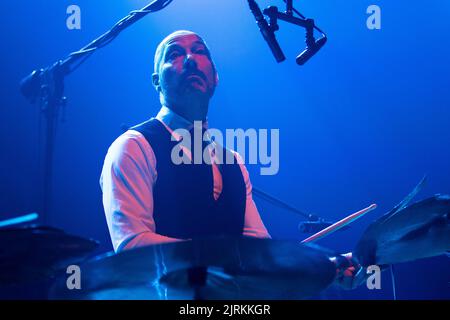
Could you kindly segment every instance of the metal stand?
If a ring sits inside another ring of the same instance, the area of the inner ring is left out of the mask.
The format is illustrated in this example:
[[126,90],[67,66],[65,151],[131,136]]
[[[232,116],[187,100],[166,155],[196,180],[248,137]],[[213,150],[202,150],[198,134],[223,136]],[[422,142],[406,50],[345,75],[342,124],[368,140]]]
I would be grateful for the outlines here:
[[60,60],[48,67],[41,69],[35,70],[21,81],[21,93],[32,103],[37,103],[40,107],[46,123],[45,132],[45,142],[43,195],[42,209],[41,216],[44,224],[47,222],[49,212],[52,199],[52,184],[53,158],[55,146],[55,141],[56,129],[59,112],[66,104],[66,99],[64,96],[64,78],[71,73],[79,66],[93,53],[98,49],[107,45],[119,35],[124,30],[148,14],[154,12],[161,10],[171,3],[174,0],[156,0],[151,3],[142,9],[130,12],[130,14],[115,24],[113,28],[78,51],[71,53],[65,60]]
[[[314,214],[304,212],[271,195],[254,186],[253,185],[252,192],[254,196],[266,201],[277,207],[296,214],[301,216],[306,219],[305,221],[300,223],[298,227],[300,232],[305,233],[314,233],[333,225],[333,222],[326,220]],[[340,229],[344,230],[348,228],[348,226],[345,226]]]

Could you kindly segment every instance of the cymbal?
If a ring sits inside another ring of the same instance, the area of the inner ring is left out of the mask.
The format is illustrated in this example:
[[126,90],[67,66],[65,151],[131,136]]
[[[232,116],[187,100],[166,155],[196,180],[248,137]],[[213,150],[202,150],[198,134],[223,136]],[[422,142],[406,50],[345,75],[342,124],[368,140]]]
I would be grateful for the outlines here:
[[0,229],[0,285],[24,284],[52,278],[57,270],[65,268],[70,265],[80,263],[88,257],[99,244],[95,241],[68,234],[61,230],[52,227],[34,226],[27,226],[18,228],[8,228]]
[[354,251],[355,255],[362,265],[366,266],[375,264],[380,265],[386,265],[412,261],[423,258],[444,254],[450,249],[450,195],[435,195],[435,196],[416,202],[416,203],[393,210],[382,216],[370,224],[361,237],[356,246]]
[[328,258],[327,253],[319,247],[286,241],[248,238],[205,239],[143,247],[123,252],[116,255],[110,254],[98,257],[81,265],[81,290],[68,290],[65,286],[65,277],[59,279],[53,288],[50,298],[65,299],[149,299],[153,300],[170,299],[302,299],[318,293],[332,283],[335,276],[335,266]]

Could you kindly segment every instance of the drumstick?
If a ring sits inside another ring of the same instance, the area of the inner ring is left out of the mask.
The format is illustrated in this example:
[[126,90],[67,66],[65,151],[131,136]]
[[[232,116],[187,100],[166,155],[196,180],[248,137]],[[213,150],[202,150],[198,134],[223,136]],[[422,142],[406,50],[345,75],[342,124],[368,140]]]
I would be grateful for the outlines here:
[[0,227],[2,227],[14,225],[32,221],[37,219],[38,218],[38,214],[36,213],[33,213],[25,215],[1,221],[0,222]]
[[312,242],[322,238],[333,233],[334,232],[351,223],[364,215],[369,212],[375,209],[378,206],[375,204],[370,205],[370,206],[350,215],[339,221],[326,228],[307,238],[300,242],[303,243]]

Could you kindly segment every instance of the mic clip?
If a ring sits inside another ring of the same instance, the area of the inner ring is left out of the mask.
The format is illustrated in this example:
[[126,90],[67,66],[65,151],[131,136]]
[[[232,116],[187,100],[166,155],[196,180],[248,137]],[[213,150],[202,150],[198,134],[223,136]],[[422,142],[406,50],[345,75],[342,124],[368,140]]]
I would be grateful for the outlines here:
[[271,6],[263,10],[264,15],[268,16],[269,20],[268,26],[269,24],[269,29],[273,32],[277,31],[279,30],[278,19],[277,12],[278,14],[278,8],[275,6]]
[[[282,20],[289,23],[305,28],[306,30],[305,40],[306,44],[306,50],[313,49],[319,50],[322,45],[326,43],[326,36],[321,30],[317,28],[313,19],[309,19],[302,16],[302,18],[294,17],[293,11],[300,15],[296,10],[292,8],[292,2],[289,8],[289,0],[287,9],[285,13],[280,12],[276,6],[270,6],[263,10],[263,14],[269,18],[269,29],[274,32],[279,30],[278,20]],[[316,42],[314,35],[314,28],[322,32],[323,37]]]

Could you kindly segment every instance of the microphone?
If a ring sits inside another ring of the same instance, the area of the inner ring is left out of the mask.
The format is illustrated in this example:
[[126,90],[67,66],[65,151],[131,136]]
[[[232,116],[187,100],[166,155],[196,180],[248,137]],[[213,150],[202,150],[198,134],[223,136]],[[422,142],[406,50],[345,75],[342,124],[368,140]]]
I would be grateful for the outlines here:
[[279,45],[274,32],[270,27],[263,15],[258,5],[255,0],[248,0],[249,6],[255,18],[260,31],[272,52],[277,62],[281,62],[286,59],[280,46]]
[[41,90],[41,75],[43,74],[44,70],[40,69],[41,70],[35,70],[30,74],[21,80],[20,85],[20,90],[23,96],[33,102],[35,101],[37,96],[39,95],[39,91]]
[[297,56],[296,61],[298,65],[303,65],[323,47],[327,41],[327,37],[323,37],[314,42],[313,46],[308,46],[304,51]]
[[332,223],[331,222],[321,221],[307,221],[299,223],[298,228],[300,232],[305,233],[316,233],[332,225]]
[[[307,221],[305,222],[300,222],[298,226],[298,230],[303,233],[317,233],[330,226],[334,224],[332,222],[324,221]],[[348,226],[344,226],[339,229],[341,230],[346,230],[350,227]]]

